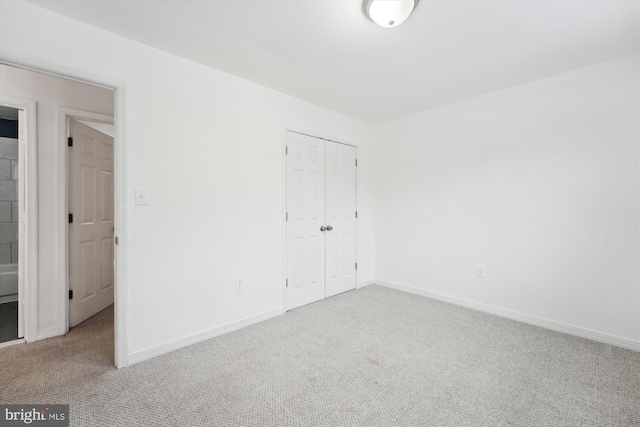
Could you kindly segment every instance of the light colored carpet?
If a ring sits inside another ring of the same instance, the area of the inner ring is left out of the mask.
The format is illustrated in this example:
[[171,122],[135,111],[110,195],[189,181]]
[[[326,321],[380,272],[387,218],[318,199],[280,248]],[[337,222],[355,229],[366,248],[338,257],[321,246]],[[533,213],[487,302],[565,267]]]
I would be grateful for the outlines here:
[[62,337],[0,349],[0,403],[70,403],[72,426],[494,426],[640,426],[640,354],[374,285],[294,310],[277,318],[120,370],[113,369],[112,310],[102,312]]

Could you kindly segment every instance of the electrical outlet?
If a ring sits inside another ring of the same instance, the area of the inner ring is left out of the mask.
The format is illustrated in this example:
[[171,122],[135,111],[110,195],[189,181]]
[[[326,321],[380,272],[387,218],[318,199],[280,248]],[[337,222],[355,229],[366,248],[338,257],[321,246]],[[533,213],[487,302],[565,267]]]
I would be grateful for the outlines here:
[[244,278],[239,276],[235,278],[235,288],[236,290],[240,290],[244,289]]
[[477,265],[476,268],[476,277],[479,278],[485,278],[485,267],[481,265]]

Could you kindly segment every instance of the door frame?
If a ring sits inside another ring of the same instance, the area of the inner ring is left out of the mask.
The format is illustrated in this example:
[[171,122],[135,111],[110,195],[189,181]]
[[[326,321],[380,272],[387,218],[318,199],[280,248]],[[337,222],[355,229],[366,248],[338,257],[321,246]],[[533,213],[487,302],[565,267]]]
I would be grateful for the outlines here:
[[18,308],[18,314],[23,316],[24,336],[19,339],[4,343],[3,346],[25,342],[31,342],[37,340],[38,311],[37,313],[38,299],[37,287],[38,281],[38,217],[37,168],[32,166],[37,165],[37,130],[36,101],[29,99],[0,94],[0,105],[23,110],[26,123],[22,125],[26,133],[26,147],[20,147],[19,151],[25,156],[20,160],[22,172],[20,178],[25,180],[18,184],[22,186],[26,214],[26,218],[19,218],[23,225],[18,231],[19,252],[18,270],[19,292],[23,294],[19,299],[23,301],[22,307]]
[[[4,51],[0,57],[0,63],[6,65],[50,75],[112,90],[114,94],[114,218],[115,237],[119,241],[114,250],[114,256],[117,261],[114,266],[115,310],[114,344],[115,348],[114,360],[116,368],[122,368],[128,366],[128,278],[127,167],[126,101],[127,97],[127,87],[126,82],[72,67],[61,63],[54,63],[18,53],[9,54]],[[57,226],[55,239],[58,250],[57,268],[58,274],[57,280],[59,284],[56,301],[51,302],[59,307],[58,313],[57,330],[52,331],[54,336],[64,334],[67,312],[64,308],[68,303],[68,297],[65,267],[66,263],[65,238],[67,223],[67,214],[66,197],[58,197],[55,214]],[[66,142],[58,140],[57,154],[58,174],[56,178],[59,186],[64,189],[67,169],[59,167],[64,165],[66,153]],[[62,133],[58,123],[58,139]],[[33,305],[31,311],[35,311],[38,305]],[[36,339],[45,338],[44,333]]]
[[[319,139],[353,147],[356,149],[356,159],[358,159],[358,144],[354,143],[342,142],[342,138],[338,138],[325,134],[305,129],[290,125],[284,124],[281,131],[282,135],[281,157],[282,161],[281,170],[282,202],[281,213],[282,235],[282,259],[281,302],[282,312],[286,313],[288,310],[286,303],[287,281],[287,221],[286,217],[287,209],[287,154],[286,150],[287,144],[287,132],[295,133]],[[356,167],[356,178],[355,182],[356,190],[356,211],[359,211],[358,194],[358,167]],[[355,255],[357,263],[358,257],[358,222],[356,222],[355,240],[356,242]],[[358,280],[358,271],[356,268],[355,275],[355,290],[359,289]]]
[[[58,124],[57,128],[59,133],[58,140],[66,147],[64,143],[70,135],[70,120],[83,120],[92,122],[114,125],[114,116],[63,107],[58,107],[57,111],[58,119]],[[70,263],[69,232],[69,223],[65,220],[65,234],[64,236],[65,250],[63,254],[64,258],[64,271],[65,295],[69,295],[70,285]],[[59,166],[65,171],[64,184],[64,191],[58,196],[64,199],[65,212],[69,213],[69,184],[70,150],[62,150],[62,156],[63,165]],[[69,313],[70,303],[68,298],[65,299],[64,320],[64,333],[68,333],[70,320]],[[114,191],[115,189],[115,163],[114,165]],[[114,195],[114,212],[115,210],[115,193]],[[114,153],[115,151],[115,137],[114,139]],[[115,299],[115,287],[114,289],[114,301]],[[114,281],[115,279],[115,269],[114,271]]]

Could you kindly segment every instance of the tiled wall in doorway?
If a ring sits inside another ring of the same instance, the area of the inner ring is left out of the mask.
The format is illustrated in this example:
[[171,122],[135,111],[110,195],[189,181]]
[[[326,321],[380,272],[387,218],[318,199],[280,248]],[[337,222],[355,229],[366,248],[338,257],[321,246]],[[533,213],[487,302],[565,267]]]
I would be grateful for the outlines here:
[[0,140],[0,264],[14,264],[18,263],[18,139],[1,137]]

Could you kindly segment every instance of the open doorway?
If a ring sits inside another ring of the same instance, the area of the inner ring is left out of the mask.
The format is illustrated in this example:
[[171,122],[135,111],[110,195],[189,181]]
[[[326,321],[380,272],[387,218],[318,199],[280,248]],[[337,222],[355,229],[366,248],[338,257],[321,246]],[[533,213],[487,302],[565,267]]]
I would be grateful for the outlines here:
[[23,296],[19,288],[19,246],[20,235],[19,231],[20,217],[19,203],[23,198],[24,193],[20,179],[19,167],[20,157],[19,122],[20,110],[4,105],[0,105],[0,344],[7,343],[24,338],[23,309],[19,304]]
[[37,162],[35,125],[36,121],[36,104],[30,100],[0,93],[0,169],[0,347],[17,344],[33,339],[35,330],[32,320],[29,316],[34,311],[29,309],[35,305],[27,283],[37,281],[37,172],[34,166]]
[[[115,198],[118,192],[118,154],[114,142],[115,92],[114,88],[8,64],[0,64],[0,101],[11,98],[28,100],[39,112],[34,124],[34,132],[33,147],[37,145],[38,161],[32,164],[38,193],[28,212],[38,214],[37,229],[33,229],[24,245],[21,239],[17,247],[33,251],[38,257],[33,273],[25,288],[29,296],[24,305],[27,317],[24,341],[29,342],[65,334],[72,327],[81,323],[106,307],[113,313],[114,293],[117,288],[116,238],[115,234],[122,219]],[[69,220],[74,213],[80,225],[95,222],[109,233],[103,233],[90,242],[83,235],[76,239]],[[105,302],[91,306],[80,318],[72,319],[70,300],[72,296],[83,302],[91,300],[91,292],[109,295]],[[94,157],[98,160],[91,171],[91,164],[82,161],[74,170],[74,155],[68,141],[75,126],[84,129],[77,145],[79,159]],[[127,366],[126,353],[121,346],[119,355],[113,344],[108,351],[118,367]],[[79,212],[71,212],[74,195],[76,200],[86,199]],[[107,326],[116,343],[115,316],[111,314],[112,321]],[[111,135],[105,137],[104,129],[110,129]],[[90,187],[97,192],[98,196],[91,195]],[[100,131],[93,128],[107,126]],[[0,169],[3,161],[0,154]],[[74,269],[72,263],[81,268]],[[0,199],[0,220],[2,206]]]

